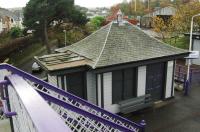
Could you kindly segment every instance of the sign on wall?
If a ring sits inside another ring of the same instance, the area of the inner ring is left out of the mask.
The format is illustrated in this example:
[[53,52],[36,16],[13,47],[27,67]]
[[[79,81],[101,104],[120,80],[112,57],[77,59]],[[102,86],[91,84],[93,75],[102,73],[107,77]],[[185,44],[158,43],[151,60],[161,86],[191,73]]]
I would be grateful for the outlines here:
[[199,57],[199,51],[191,51],[188,57],[185,58],[187,59],[198,59]]

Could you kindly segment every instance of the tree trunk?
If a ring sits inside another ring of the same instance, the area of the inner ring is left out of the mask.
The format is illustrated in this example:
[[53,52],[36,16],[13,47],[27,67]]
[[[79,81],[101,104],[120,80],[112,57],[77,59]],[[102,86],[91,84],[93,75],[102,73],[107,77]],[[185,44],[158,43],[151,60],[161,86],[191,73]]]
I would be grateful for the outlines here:
[[47,27],[47,20],[44,20],[44,43],[46,46],[46,48],[49,55],[51,53],[51,49],[48,38]]

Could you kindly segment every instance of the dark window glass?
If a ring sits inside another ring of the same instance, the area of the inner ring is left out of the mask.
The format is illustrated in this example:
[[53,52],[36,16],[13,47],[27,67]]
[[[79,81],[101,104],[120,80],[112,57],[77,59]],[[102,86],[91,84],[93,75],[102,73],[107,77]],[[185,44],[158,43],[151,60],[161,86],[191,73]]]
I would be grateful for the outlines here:
[[112,95],[113,103],[117,103],[122,100],[122,93],[123,81],[123,77],[121,69],[120,71],[114,71],[112,74],[112,79],[113,83],[112,87],[113,91],[112,89]]
[[157,64],[152,64],[147,66],[147,70],[146,83],[146,94],[150,94],[152,99],[152,100],[156,101],[161,99],[163,95],[163,91],[165,76],[164,77],[165,72],[164,74],[165,68],[165,63],[155,63]]
[[124,72],[124,91],[123,93],[124,97],[123,95],[124,99],[123,97],[124,100],[129,99],[135,97],[136,91],[136,74],[135,69],[131,68],[132,69],[125,69]]
[[71,93],[76,95],[77,96],[82,97],[80,98],[85,98],[84,93],[84,73],[80,72],[75,73],[67,74],[67,86],[68,92],[72,92]]
[[137,76],[136,72],[136,68],[131,68],[122,70],[114,71],[113,70],[112,79],[112,96],[113,104],[117,103],[123,100],[125,100],[136,97],[137,90],[136,87],[137,89],[136,76]]

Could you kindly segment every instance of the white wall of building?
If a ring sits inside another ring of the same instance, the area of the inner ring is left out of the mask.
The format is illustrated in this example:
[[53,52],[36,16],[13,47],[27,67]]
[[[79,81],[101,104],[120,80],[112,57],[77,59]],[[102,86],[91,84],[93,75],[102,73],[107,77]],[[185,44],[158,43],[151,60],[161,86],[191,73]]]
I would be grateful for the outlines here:
[[96,104],[96,78],[95,74],[91,72],[87,72],[86,77],[87,75],[87,100],[92,103],[95,104]]
[[137,97],[145,95],[146,89],[146,66],[140,66],[142,67],[138,67],[138,80],[137,93]]
[[107,72],[109,73],[104,73],[103,76],[103,90],[104,100],[103,98],[104,102],[104,109],[105,109],[113,113],[117,113],[120,112],[119,107],[119,105],[117,104],[112,104],[112,72]]
[[172,95],[173,91],[171,91],[175,89],[171,87],[173,86],[173,87],[175,86],[171,84],[175,82],[173,80],[174,66],[174,61],[168,61],[167,64],[167,70],[166,83],[165,98],[169,98],[173,96]]

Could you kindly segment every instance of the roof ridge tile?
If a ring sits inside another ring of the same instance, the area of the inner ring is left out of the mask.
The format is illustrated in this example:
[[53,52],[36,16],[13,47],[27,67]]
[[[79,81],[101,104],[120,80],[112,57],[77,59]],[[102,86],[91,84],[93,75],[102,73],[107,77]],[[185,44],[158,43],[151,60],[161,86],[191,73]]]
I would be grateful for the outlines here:
[[113,22],[111,22],[108,32],[106,36],[106,38],[103,46],[98,58],[97,59],[94,65],[93,64],[93,69],[95,69],[98,62],[105,48],[108,38],[109,35],[113,24]]

